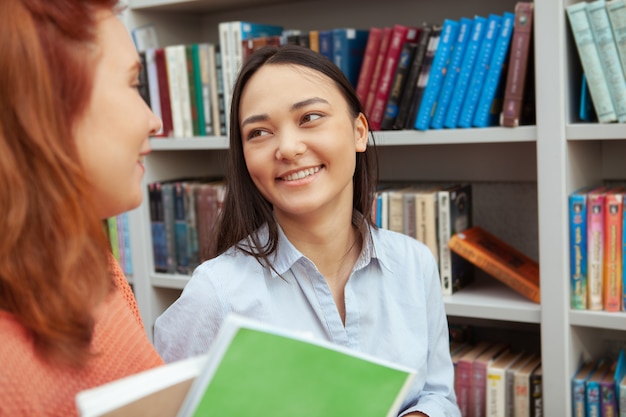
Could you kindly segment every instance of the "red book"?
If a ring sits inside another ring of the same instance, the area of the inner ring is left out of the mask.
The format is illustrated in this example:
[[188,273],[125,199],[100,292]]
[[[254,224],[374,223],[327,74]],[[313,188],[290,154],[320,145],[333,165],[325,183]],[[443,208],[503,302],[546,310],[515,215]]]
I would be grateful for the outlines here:
[[419,35],[421,29],[398,24],[393,27],[390,41],[381,69],[380,78],[376,86],[376,91],[369,118],[371,130],[380,130],[386,107],[388,97],[391,90],[392,82],[404,43],[409,42],[415,42]]
[[357,95],[363,106],[365,105],[376,62],[380,48],[381,42],[383,35],[383,28],[371,27],[369,31],[368,39],[365,50],[356,89]]
[[489,342],[481,342],[470,349],[458,359],[455,371],[455,390],[457,397],[457,402],[462,416],[469,416],[472,372],[473,362],[478,356],[490,347]]
[[376,94],[378,81],[379,81],[382,67],[390,43],[392,32],[392,28],[388,27],[383,28],[383,32],[377,58],[375,63],[371,80],[368,86],[368,91],[365,106],[366,115],[369,119],[371,112]]
[[486,404],[487,370],[492,361],[507,349],[507,345],[503,343],[494,343],[487,349],[477,356],[472,363],[472,377],[470,381],[469,410],[468,417],[481,417],[485,416]]
[[171,106],[169,91],[167,71],[167,67],[165,59],[165,53],[163,48],[159,48],[155,50],[155,61],[157,69],[157,75],[159,87],[161,114],[162,123],[163,127],[162,132],[159,136],[163,136],[168,137],[172,135],[173,127],[172,121]]

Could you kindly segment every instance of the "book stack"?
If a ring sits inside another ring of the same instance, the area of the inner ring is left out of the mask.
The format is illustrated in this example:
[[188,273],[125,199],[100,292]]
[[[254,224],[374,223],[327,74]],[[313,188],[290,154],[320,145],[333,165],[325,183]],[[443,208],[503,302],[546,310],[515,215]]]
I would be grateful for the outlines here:
[[438,262],[443,294],[451,295],[470,284],[474,278],[473,266],[461,257],[450,251],[448,244],[451,236],[472,226],[472,186],[468,183],[419,183],[415,184],[391,183],[382,183],[374,200],[373,221],[379,227],[405,234],[414,238],[425,244]]
[[610,186],[584,187],[570,194],[569,203],[571,308],[581,310],[601,310],[610,312],[625,311],[626,287],[626,271],[623,267],[624,251],[626,247],[626,235],[623,231],[626,219],[623,207],[626,189],[620,185]]
[[[580,2],[566,7],[566,13],[575,42],[583,73],[580,110],[581,120],[589,121],[596,119],[599,123],[626,122],[626,49],[624,30],[626,23],[626,5],[623,0],[594,0],[590,2]],[[588,105],[588,96],[591,100],[592,106]],[[591,116],[591,106],[594,112]]]

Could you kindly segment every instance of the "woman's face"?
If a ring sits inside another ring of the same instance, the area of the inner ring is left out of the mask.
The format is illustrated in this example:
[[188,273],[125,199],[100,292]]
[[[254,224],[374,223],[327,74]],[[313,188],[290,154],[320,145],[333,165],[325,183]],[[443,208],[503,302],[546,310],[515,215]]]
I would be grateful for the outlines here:
[[346,101],[333,81],[324,75],[305,67],[290,65],[269,64],[262,67],[252,76],[243,90],[240,105],[240,123],[245,161],[252,180],[265,198],[273,204],[275,214],[279,220],[283,216],[302,219],[308,216],[330,215],[335,217],[338,209],[352,210],[353,192],[353,179],[357,152],[364,152],[367,146],[368,132],[366,119],[361,115],[353,117]]
[[142,178],[144,173],[143,158],[151,151],[148,138],[160,128],[162,122],[152,112],[140,95],[137,89],[140,66],[138,55],[127,31],[118,18],[110,12],[102,12],[99,16],[97,25],[96,62],[93,89],[86,109],[74,127],[74,131],[80,160],[93,189],[93,194],[102,218],[109,217],[137,207],[142,201]]

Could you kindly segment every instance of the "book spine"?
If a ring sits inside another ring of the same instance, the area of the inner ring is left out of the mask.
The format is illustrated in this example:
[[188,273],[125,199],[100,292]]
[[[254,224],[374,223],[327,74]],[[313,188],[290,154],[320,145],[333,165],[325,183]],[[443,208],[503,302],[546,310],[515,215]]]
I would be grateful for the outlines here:
[[194,136],[206,136],[204,108],[202,78],[200,65],[199,50],[199,45],[195,43],[186,46],[187,65],[191,115],[192,119],[192,128]]
[[116,260],[120,263],[120,250],[118,240],[118,234],[117,221],[115,217],[108,217],[107,220],[108,232],[110,247],[113,255]]
[[169,93],[171,105],[172,123],[173,133],[174,137],[179,138],[184,137],[184,128],[182,104],[182,94],[179,73],[185,62],[179,62],[180,57],[176,50],[177,46],[169,46],[165,48],[166,64],[167,68]]
[[468,87],[472,73],[484,34],[487,23],[487,19],[481,16],[475,16],[472,31],[466,47],[461,67],[449,105],[446,114],[444,122],[444,127],[449,128],[456,128]]
[[129,213],[124,213],[120,215],[122,223],[123,236],[124,244],[125,256],[124,271],[127,276],[132,276],[134,272],[133,266],[131,249],[130,236]]
[[616,312],[621,310],[621,303],[622,293],[621,289],[622,263],[621,255],[622,249],[622,194],[615,192],[611,192],[606,194],[605,209],[604,252],[603,287],[603,309],[606,311]]
[[457,397],[457,402],[462,416],[468,416],[469,410],[470,387],[471,369],[471,362],[461,359],[457,365],[457,379],[455,385],[455,390]]
[[374,130],[380,130],[387,100],[391,87],[392,79],[399,60],[403,45],[408,37],[409,27],[402,25],[394,25],[387,51],[381,67],[380,78],[377,83],[375,96],[372,105],[370,115],[370,127]]
[[230,99],[232,92],[232,87],[234,80],[232,77],[233,72],[234,48],[232,44],[231,27],[235,25],[235,22],[221,22],[218,24],[220,55],[220,76],[222,83],[223,92],[221,99],[223,102],[225,131],[228,131],[228,115],[230,112]]
[[175,225],[175,214],[174,187],[172,183],[163,183],[161,184],[163,215],[163,221],[165,229],[166,260],[167,270],[168,273],[172,273],[176,272],[177,257],[176,250]]
[[593,193],[588,196],[588,226],[587,241],[588,247],[587,251],[588,257],[588,300],[587,304],[589,310],[603,310],[602,293],[603,265],[604,219],[604,211],[605,195],[601,193]]
[[381,124],[381,130],[387,130],[392,129],[399,111],[399,104],[401,97],[406,91],[405,84],[407,74],[417,48],[417,44],[408,42],[403,45],[396,69],[388,99],[386,105],[385,110]]
[[430,39],[417,81],[416,87],[412,98],[407,117],[405,128],[408,129],[414,129],[414,123],[423,98],[426,86],[427,86],[433,62],[441,37],[441,31],[442,27],[439,25],[433,27]]
[[497,124],[502,107],[502,96],[506,75],[506,70],[509,56],[509,52],[515,17],[514,13],[505,12],[502,17],[500,30],[495,44],[488,70],[485,76],[484,84],[476,108],[473,120],[472,125],[476,127],[485,127]]
[[[156,59],[156,48],[148,48],[145,52],[146,67],[147,79],[149,91],[149,96],[150,100],[149,104],[151,109],[156,116],[162,119],[160,91],[159,90],[159,82]],[[163,136],[163,122],[161,128],[155,134],[155,136]]]
[[413,96],[417,88],[417,82],[424,59],[432,31],[432,27],[426,24],[421,30],[418,40],[418,44],[409,70],[405,84],[404,91],[401,96],[400,102],[397,115],[393,125],[393,129],[400,130],[405,128],[409,110]]
[[388,225],[388,229],[400,233],[404,233],[403,218],[404,218],[403,211],[404,211],[403,204],[403,197],[404,191],[396,190],[388,192],[388,217],[389,221]]
[[587,195],[583,192],[571,194],[569,200],[570,244],[570,270],[571,292],[571,308],[576,309],[583,310],[587,308]]
[[606,417],[615,417],[619,416],[616,399],[615,382],[612,380],[608,381],[603,379],[600,383],[600,398],[601,416]]
[[170,99],[168,75],[165,52],[164,48],[159,48],[155,50],[155,59],[157,70],[157,75],[159,87],[159,94],[162,125],[161,133],[159,136],[169,137],[173,134],[172,115],[171,101]]
[[369,33],[358,80],[357,82],[356,91],[357,95],[363,106],[365,105],[370,84],[372,79],[374,68],[380,47],[381,41],[383,34],[383,29],[378,27],[370,27]]
[[340,68],[352,86],[355,87],[357,83],[367,41],[368,31],[350,28],[339,28],[333,30],[333,55],[335,64]]
[[214,61],[209,56],[211,53],[211,46],[207,43],[198,44],[198,55],[197,70],[199,75],[196,79],[196,89],[201,91],[201,98],[199,98],[203,110],[201,114],[202,119],[199,123],[200,136],[208,136],[215,135],[212,104],[212,88],[211,71],[210,66],[214,65]]
[[369,85],[365,103],[365,110],[369,119],[371,119],[372,110],[375,99],[380,78],[383,66],[391,40],[393,29],[390,27],[384,27],[380,47],[376,58],[371,81]]
[[582,2],[567,6],[566,10],[581,63],[586,76],[588,84],[598,119],[600,123],[616,122],[617,118],[608,88],[607,81],[603,71],[597,47],[594,40],[586,8],[587,3]]
[[333,47],[332,30],[319,30],[319,48],[320,48],[319,52],[328,59],[332,61],[333,59]]
[[608,0],[606,3],[606,7],[611,24],[611,26],[619,55],[623,72],[626,76],[626,2],[623,0]]
[[193,100],[192,99],[193,77],[189,75],[192,67],[190,50],[190,45],[180,45],[176,47],[176,53],[179,55],[177,61],[181,66],[177,72],[179,78],[180,94],[180,104],[182,112],[183,130],[183,137],[193,137],[195,133],[194,128],[194,117],[196,117],[191,107],[195,108],[195,96]]
[[[471,184],[465,184],[460,187],[451,191],[449,195],[450,213],[450,237],[466,230],[472,226],[472,189]],[[450,252],[450,282],[443,281],[443,291],[444,295],[452,295],[472,282],[474,277],[474,267],[469,261],[455,253]]]
[[529,383],[530,385],[529,375],[522,373],[516,373],[514,380],[514,416],[530,416],[530,390]]
[[455,43],[459,26],[459,22],[451,19],[445,19],[442,26],[440,40],[432,65],[428,81],[425,88],[423,97],[414,124],[414,128],[418,130],[427,130],[437,105],[437,101],[449,61],[451,52]]
[[495,44],[502,18],[500,15],[491,14],[488,19],[486,29],[470,80],[468,88],[458,120],[457,127],[467,128],[471,127],[476,108],[484,82]]
[[184,191],[182,182],[176,182],[174,185],[174,228],[176,260],[176,271],[183,274],[189,273],[189,263],[187,241],[188,243],[188,235]]
[[585,393],[586,417],[600,417],[600,387],[598,381],[587,381]]
[[599,56],[615,111],[617,118],[619,122],[626,122],[626,81],[620,60],[618,51],[609,19],[605,0],[595,0],[587,4],[587,12],[591,29],[598,51]]
[[486,391],[485,414],[486,417],[503,417],[505,414],[505,369],[494,369],[488,366],[487,374]]
[[440,277],[443,294],[450,294],[452,276],[451,253],[448,243],[451,237],[450,212],[450,193],[447,189],[437,192],[438,201],[437,206],[438,211],[437,216],[438,237],[439,247],[438,246]]
[[416,196],[415,192],[408,191],[403,194],[403,233],[410,237],[417,238],[416,213]]
[[529,56],[533,34],[533,26],[534,2],[521,1],[516,4],[515,11],[515,20],[510,50],[510,55],[502,108],[500,116],[500,125],[507,127],[516,127],[520,125],[527,75],[527,71],[534,71],[534,68],[528,68]]
[[467,44],[472,31],[473,19],[463,17],[459,21],[459,26],[456,40],[451,53],[448,65],[446,69],[443,81],[436,104],[434,113],[430,123],[430,128],[435,129],[443,129],[445,119],[460,71]]
[[[530,393],[529,394],[529,399],[530,417],[543,417],[543,392],[542,373],[536,371],[531,374],[529,382]],[[542,368],[538,368],[539,370]]]
[[319,47],[319,29],[309,30],[309,48],[314,51],[319,53],[320,48]]
[[473,372],[473,376],[471,384],[470,403],[470,414],[476,417],[485,416],[486,389],[487,383],[486,376],[487,370],[486,363],[481,362],[479,363],[474,362],[472,370]]

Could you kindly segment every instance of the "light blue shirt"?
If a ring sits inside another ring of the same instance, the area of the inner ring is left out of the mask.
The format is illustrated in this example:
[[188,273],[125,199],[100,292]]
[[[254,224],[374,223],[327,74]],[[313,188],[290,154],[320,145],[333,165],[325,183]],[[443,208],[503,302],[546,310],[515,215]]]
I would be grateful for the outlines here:
[[[297,331],[310,332],[317,337],[417,370],[417,376],[401,408],[400,416],[415,411],[420,411],[432,417],[460,415],[453,386],[454,373],[449,348],[448,330],[437,266],[429,248],[411,237],[382,229],[371,229],[371,240],[365,232],[363,248],[345,288],[345,327],[342,321],[328,285],[313,263],[295,248],[279,228],[278,250],[272,260],[278,275],[270,269],[261,266],[253,257],[233,249],[198,266],[179,299],[156,320],[154,332],[156,350],[169,362],[208,352],[223,320],[231,312]],[[263,228],[259,236],[268,236]]]

